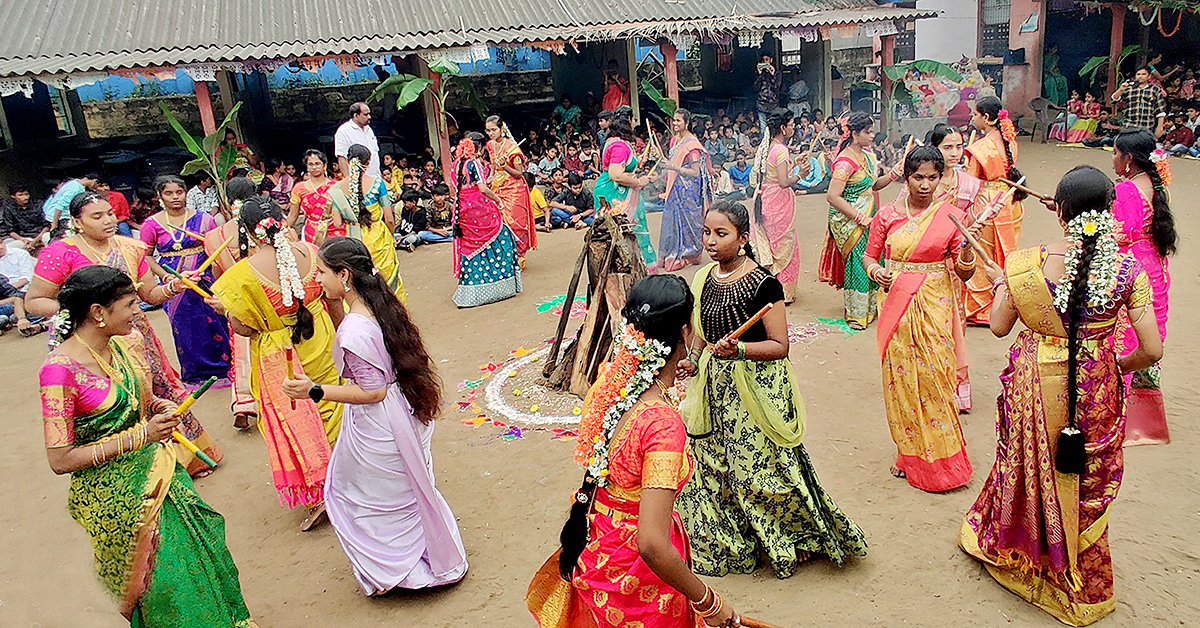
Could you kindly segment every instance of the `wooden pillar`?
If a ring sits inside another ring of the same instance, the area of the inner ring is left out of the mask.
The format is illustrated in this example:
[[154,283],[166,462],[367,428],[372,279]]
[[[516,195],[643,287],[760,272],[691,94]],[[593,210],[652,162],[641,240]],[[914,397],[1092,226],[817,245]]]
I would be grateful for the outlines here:
[[[216,78],[218,95],[222,104],[223,110],[227,115],[236,103],[231,73],[227,71],[220,71],[216,73]],[[235,119],[232,125],[240,138],[242,135],[240,125]]]
[[632,111],[632,118],[635,123],[640,123],[640,81],[638,77],[636,51],[636,42],[635,38],[626,39],[626,52],[627,78],[630,83],[630,104]]
[[665,75],[664,80],[666,93],[666,97],[675,101],[677,105],[680,105],[677,61],[676,57],[678,52],[677,47],[670,41],[665,39],[660,41],[660,50],[663,56]]
[[890,96],[892,92],[892,81],[884,72],[884,68],[894,64],[895,34],[881,35],[880,82],[881,90],[880,99],[881,107],[880,130],[891,137],[890,120]]
[[832,54],[831,40],[823,38],[821,40],[822,69],[821,88],[821,106],[827,118],[829,115],[838,116],[841,112],[833,111],[832,63],[833,59]]
[[444,116],[434,95],[442,87],[442,77],[440,73],[431,71],[427,62],[418,55],[414,55],[414,60],[419,77],[432,79],[433,83],[430,87],[422,92],[421,97],[426,120],[427,133],[430,139],[435,155],[439,160],[443,178],[451,189],[455,187],[451,182],[451,151],[449,143],[448,131]]
[[207,82],[201,81],[195,81],[194,86],[203,132],[206,136],[215,132],[216,128],[214,113],[209,88]]
[[1109,5],[1112,16],[1110,39],[1110,61],[1108,66],[1107,85],[1107,91],[1110,96],[1118,88],[1117,81],[1118,68],[1117,63],[1123,47],[1123,36],[1127,7],[1124,3],[1115,3]]

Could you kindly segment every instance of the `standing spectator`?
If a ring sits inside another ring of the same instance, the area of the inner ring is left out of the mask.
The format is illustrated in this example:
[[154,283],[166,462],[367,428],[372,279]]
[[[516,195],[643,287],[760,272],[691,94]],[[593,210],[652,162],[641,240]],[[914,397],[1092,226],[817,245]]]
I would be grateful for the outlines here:
[[1123,83],[1112,95],[1112,102],[1125,102],[1123,113],[1126,128],[1139,128],[1148,130],[1158,138],[1163,137],[1166,113],[1166,100],[1164,90],[1150,81],[1151,71],[1150,66],[1141,66],[1136,72],[1134,80]]
[[736,162],[728,168],[729,176],[734,189],[741,190],[745,190],[749,185],[751,171],[753,166],[748,163],[747,153],[742,150],[738,150],[736,154]]
[[112,207],[115,216],[118,221],[118,234],[128,237],[132,237],[132,231],[128,223],[130,212],[130,206],[127,199],[123,193],[111,189],[110,183],[102,177],[97,183],[95,190],[101,195],[106,197]]
[[757,66],[757,76],[755,80],[756,105],[759,128],[766,128],[766,122],[768,115],[778,107],[781,87],[781,78],[773,64],[773,56],[769,53],[765,52],[761,55],[760,62]]
[[95,188],[101,175],[94,173],[90,173],[80,178],[68,180],[59,185],[43,205],[43,214],[45,219],[50,225],[51,238],[59,236],[65,231],[66,224],[69,220],[68,208],[71,200],[81,193]]
[[219,217],[219,203],[217,191],[212,178],[208,173],[201,172],[196,174],[196,184],[187,192],[186,201],[186,208],[190,211],[197,211]]
[[584,189],[583,180],[577,173],[570,173],[567,178],[567,188],[547,204],[551,209],[551,223],[554,228],[562,226],[573,226],[577,229],[581,229],[592,224],[595,210],[592,193]]
[[[371,116],[370,108],[363,102],[356,102],[349,107],[350,118],[337,129],[334,140],[335,154],[337,158],[338,172],[343,173],[348,172],[349,164],[347,154],[350,147],[356,144],[366,147],[370,153],[370,159],[365,173],[376,179],[382,179],[379,145],[374,133],[370,126]],[[401,159],[397,159],[397,163],[402,169],[407,165]]]
[[615,111],[619,106],[631,106],[630,93],[630,80],[620,75],[616,59],[610,59],[607,63],[603,79],[604,93],[602,107],[604,111]]
[[41,246],[43,236],[49,232],[48,222],[44,218],[41,202],[32,201],[28,185],[18,183],[9,187],[9,197],[0,202],[0,237],[9,247],[23,249],[34,255]]

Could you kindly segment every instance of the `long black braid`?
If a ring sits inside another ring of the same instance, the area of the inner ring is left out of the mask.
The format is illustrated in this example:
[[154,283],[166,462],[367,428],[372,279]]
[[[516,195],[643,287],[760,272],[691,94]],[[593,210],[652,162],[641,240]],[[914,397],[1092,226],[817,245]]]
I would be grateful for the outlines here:
[[372,220],[371,212],[366,208],[364,200],[365,194],[362,183],[362,176],[370,162],[371,154],[368,148],[360,144],[350,146],[347,152],[347,157],[350,162],[358,161],[360,170],[356,172],[346,173],[352,177],[350,184],[356,192],[351,200],[354,205],[359,224],[365,228],[370,227]]
[[1151,154],[1156,148],[1156,140],[1150,132],[1143,129],[1122,130],[1114,142],[1115,149],[1122,154],[1129,156],[1134,165],[1148,176],[1153,186],[1151,236],[1160,257],[1168,257],[1176,252],[1178,238],[1165,187],[1156,165],[1151,158]]
[[[996,97],[989,96],[978,99],[975,108],[991,122],[1000,125],[1001,101]],[[1001,130],[1001,137],[1006,159],[1006,178],[1010,181],[1018,182],[1023,175],[1015,166],[1015,162],[1009,141],[1004,136]],[[1028,194],[1020,189],[1015,189],[1013,195],[1013,200],[1019,202],[1028,198]]]

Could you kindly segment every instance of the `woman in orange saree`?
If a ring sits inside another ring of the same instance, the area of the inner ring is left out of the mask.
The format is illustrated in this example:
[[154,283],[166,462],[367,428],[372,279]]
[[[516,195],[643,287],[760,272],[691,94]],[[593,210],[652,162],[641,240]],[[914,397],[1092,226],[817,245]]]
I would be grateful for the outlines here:
[[509,226],[516,238],[518,259],[521,267],[525,267],[525,253],[537,247],[537,236],[528,186],[523,176],[527,161],[525,156],[509,132],[507,126],[499,116],[493,115],[486,120],[485,129],[489,139],[487,147],[494,173],[490,185],[500,199],[501,213],[505,224]]
[[905,196],[879,210],[873,220],[863,262],[868,276],[886,290],[877,327],[877,342],[883,365],[883,392],[889,427],[899,452],[892,473],[924,491],[941,492],[967,485],[972,473],[958,416],[954,326],[956,297],[946,263],[951,260],[960,279],[967,280],[975,273],[975,253],[962,245],[962,238],[950,218],[963,219],[964,213],[952,204],[937,201],[935,196],[945,165],[939,148],[923,145],[910,152],[904,163]]
[[694,302],[685,280],[674,275],[656,275],[642,279],[631,289],[623,313],[629,323],[614,342],[615,352],[585,400],[575,458],[587,471],[583,487],[575,494],[570,517],[561,534],[562,548],[543,565],[531,583],[525,600],[541,628],[692,628],[741,625],[731,607],[691,572],[689,543],[679,515],[672,510],[675,499],[690,475],[693,462],[687,451],[687,435],[673,388],[677,366],[686,353],[685,341]]
[[[1111,206],[1113,198],[1112,182],[1097,169],[1082,165],[1063,177],[1054,196],[1059,216],[1066,224],[1066,240],[1014,252],[1003,271],[991,263],[985,267],[997,290],[990,315],[992,333],[1001,338],[1009,333],[1019,318],[1027,328],[1018,335],[1009,352],[1009,364],[1001,375],[1001,392],[997,404],[997,459],[983,490],[961,524],[959,546],[983,564],[998,583],[1068,625],[1089,625],[1115,610],[1112,564],[1108,541],[1109,509],[1118,492],[1123,475],[1124,397],[1122,375],[1146,367],[1161,358],[1162,346],[1152,308],[1152,288],[1137,259],[1118,252]],[[1131,353],[1118,358],[1110,343],[1120,310],[1127,309],[1139,344]]]
[[[1016,190],[1009,201],[1005,196],[1010,187],[1001,180],[1019,181],[1021,174],[1015,167],[1017,156],[1016,130],[1006,111],[1002,109],[998,98],[990,96],[977,100],[972,120],[975,127],[984,135],[966,148],[967,158],[965,172],[983,181],[974,219],[984,214],[991,215],[982,229],[979,240],[988,255],[1002,269],[1007,257],[1019,244],[1024,207],[1021,201],[1026,197],[1025,193]],[[968,324],[987,325],[992,298],[991,289],[982,272],[977,274],[966,285],[965,308]]]

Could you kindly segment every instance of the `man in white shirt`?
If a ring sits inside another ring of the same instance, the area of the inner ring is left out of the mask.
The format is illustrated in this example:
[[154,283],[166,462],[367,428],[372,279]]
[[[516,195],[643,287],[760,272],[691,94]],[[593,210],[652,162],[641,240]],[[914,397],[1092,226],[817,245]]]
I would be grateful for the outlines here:
[[220,216],[218,209],[219,202],[216,188],[210,175],[201,171],[197,176],[197,184],[189,190],[186,196],[186,209],[203,212],[215,216]]
[[358,144],[365,146],[371,154],[370,162],[365,172],[376,179],[381,179],[380,164],[380,154],[378,142],[370,126],[371,114],[368,105],[363,102],[356,102],[350,106],[350,119],[344,123],[337,129],[334,139],[335,152],[341,172],[349,173],[348,151],[351,146]]
[[0,238],[0,330],[13,326],[17,327],[23,334],[32,335],[44,329],[29,319],[23,307],[23,299],[32,279],[34,270],[34,260],[26,250],[9,246]]

